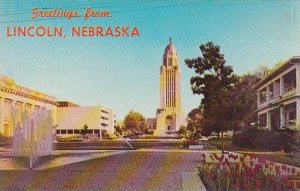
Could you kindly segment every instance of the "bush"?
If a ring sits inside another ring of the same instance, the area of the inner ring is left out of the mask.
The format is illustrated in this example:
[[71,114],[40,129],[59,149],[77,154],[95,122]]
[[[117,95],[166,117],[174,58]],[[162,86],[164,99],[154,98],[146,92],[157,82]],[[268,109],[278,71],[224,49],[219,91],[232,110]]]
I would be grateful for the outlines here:
[[287,152],[291,152],[297,148],[297,144],[296,140],[297,140],[296,131],[295,131],[288,129],[274,130],[270,130],[254,128],[248,128],[236,134],[235,134],[233,138],[233,144],[237,145],[238,146],[250,149],[265,150],[270,151],[268,150],[274,151],[283,150]]
[[150,135],[154,135],[155,130],[149,129],[145,129],[144,133]]
[[12,145],[13,139],[12,137],[6,137],[1,134],[0,135],[0,146],[8,146]]

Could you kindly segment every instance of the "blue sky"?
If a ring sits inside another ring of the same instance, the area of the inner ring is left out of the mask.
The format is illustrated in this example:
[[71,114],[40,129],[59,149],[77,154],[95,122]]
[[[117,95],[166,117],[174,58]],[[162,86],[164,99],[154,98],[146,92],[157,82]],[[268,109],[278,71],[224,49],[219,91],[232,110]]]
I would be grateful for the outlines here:
[[[147,117],[154,117],[159,104],[159,73],[163,52],[170,35],[178,51],[182,77],[182,107],[186,113],[199,105],[201,97],[191,93],[189,79],[195,74],[185,66],[184,59],[200,56],[199,45],[211,41],[220,46],[228,64],[232,65],[236,74],[242,74],[256,69],[261,65],[273,66],[278,62],[295,55],[300,55],[300,3],[291,1],[246,1],[248,2],[230,1],[225,2],[209,1],[142,0],[122,1],[81,1],[77,0],[63,1],[7,1],[1,0],[0,5],[0,73],[14,78],[18,83],[54,96],[60,100],[69,100],[82,105],[102,105],[113,109],[120,119],[131,109],[141,112]],[[92,18],[86,21],[81,18],[34,21],[30,19],[32,7],[47,8],[78,9],[81,13],[89,6],[101,10],[106,9],[112,12],[112,18]],[[82,25],[122,25],[137,26],[141,37],[127,38],[115,38],[87,37],[75,38],[68,35],[71,27]],[[34,25],[55,26],[63,26],[67,34],[67,38],[11,38],[5,36],[5,26],[23,26]]]

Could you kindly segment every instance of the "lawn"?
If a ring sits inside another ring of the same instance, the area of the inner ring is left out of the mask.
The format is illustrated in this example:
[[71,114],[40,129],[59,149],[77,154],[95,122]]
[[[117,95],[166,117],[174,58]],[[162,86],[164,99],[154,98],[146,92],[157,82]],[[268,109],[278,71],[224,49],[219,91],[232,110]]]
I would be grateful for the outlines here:
[[[278,162],[291,165],[294,166],[300,167],[300,152],[296,152],[286,153],[280,151],[276,152],[261,150],[258,149],[256,150],[240,147],[236,145],[232,144],[231,138],[224,138],[224,146],[226,151],[232,151],[247,155],[263,158],[271,161]],[[208,143],[218,149],[222,149],[222,143],[221,138],[214,138],[209,140],[208,139]]]

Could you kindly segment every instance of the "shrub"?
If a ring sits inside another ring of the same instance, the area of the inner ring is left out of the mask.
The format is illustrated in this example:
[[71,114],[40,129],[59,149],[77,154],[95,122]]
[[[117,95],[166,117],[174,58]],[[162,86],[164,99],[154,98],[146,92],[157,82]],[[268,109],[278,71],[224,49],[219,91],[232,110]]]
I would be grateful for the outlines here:
[[13,138],[11,137],[6,137],[1,134],[0,135],[0,146],[8,146],[12,145]]
[[240,132],[235,134],[233,138],[233,144],[237,145],[238,146],[250,149],[267,150],[275,151],[279,150],[283,150],[287,152],[290,152],[296,149],[299,145],[297,142],[297,135],[295,131],[289,129],[271,130],[262,129],[254,128],[247,128]]

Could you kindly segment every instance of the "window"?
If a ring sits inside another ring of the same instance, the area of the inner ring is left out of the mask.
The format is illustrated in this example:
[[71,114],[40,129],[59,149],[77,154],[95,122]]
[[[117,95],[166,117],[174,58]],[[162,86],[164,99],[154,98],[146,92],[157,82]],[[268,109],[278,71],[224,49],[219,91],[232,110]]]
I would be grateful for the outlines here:
[[266,127],[267,125],[267,113],[266,113],[259,115],[259,127]]
[[173,59],[171,58],[169,58],[169,66],[172,66],[173,64]]
[[66,130],[61,130],[61,134],[66,134]]
[[101,126],[105,126],[104,127],[108,126],[108,124],[102,123],[101,122]]
[[67,130],[67,134],[73,134],[73,130]]
[[4,118],[6,119],[10,119],[11,107],[11,100],[7,99],[5,99],[4,102]]
[[285,115],[286,124],[289,125],[293,125],[295,124],[296,116],[296,102],[289,104],[284,107]]
[[108,120],[108,118],[101,116],[101,119],[106,120]]
[[267,101],[267,88],[265,88],[260,91],[259,92],[259,99],[260,103],[263,103]]
[[80,134],[80,130],[74,130],[74,134]]
[[284,92],[287,92],[292,90],[296,88],[296,69],[293,70],[288,73],[283,77],[284,87]]

